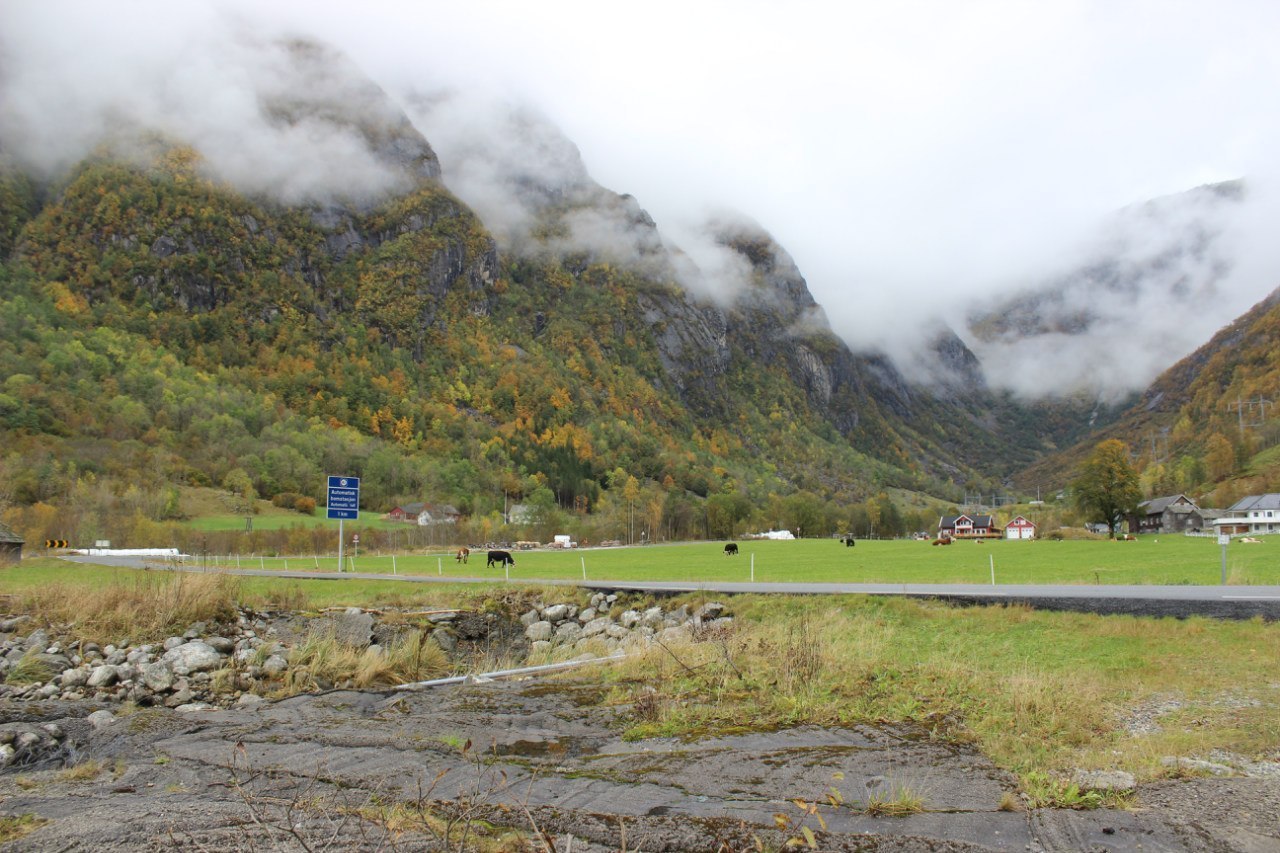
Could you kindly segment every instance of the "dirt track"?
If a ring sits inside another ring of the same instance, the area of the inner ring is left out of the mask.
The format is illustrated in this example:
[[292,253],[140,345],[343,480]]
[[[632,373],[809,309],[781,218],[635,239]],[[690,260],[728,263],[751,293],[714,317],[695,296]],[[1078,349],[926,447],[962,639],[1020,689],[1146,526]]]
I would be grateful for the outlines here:
[[[998,803],[1015,782],[979,755],[899,729],[806,729],[701,740],[622,742],[615,710],[601,707],[599,688],[591,683],[558,681],[469,685],[410,694],[335,692],[235,710],[194,712],[147,708],[95,730],[84,718],[93,704],[17,703],[0,708],[5,720],[58,721],[75,761],[101,760],[103,771],[90,781],[69,781],[56,763],[0,776],[0,812],[12,816],[32,813],[50,821],[8,848],[26,850],[446,849],[429,831],[389,830],[379,818],[422,808],[455,816],[455,828],[478,832],[490,825],[541,829],[556,850],[739,850],[776,848],[808,827],[826,850],[1280,850],[1280,779],[1199,779],[1140,788],[1138,810],[999,812]],[[905,787],[921,797],[926,811],[904,818],[870,816],[864,807],[875,799],[890,800]],[[827,831],[790,801],[822,799],[834,786],[846,805],[820,809]],[[791,821],[785,833],[774,828],[778,813]]]

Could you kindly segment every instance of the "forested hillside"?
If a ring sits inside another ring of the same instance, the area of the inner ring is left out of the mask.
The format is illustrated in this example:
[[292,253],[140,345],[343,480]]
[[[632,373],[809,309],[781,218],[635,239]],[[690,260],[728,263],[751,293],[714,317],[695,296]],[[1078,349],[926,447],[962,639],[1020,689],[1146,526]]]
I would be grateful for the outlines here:
[[[1159,377],[1136,404],[1101,435],[1120,438],[1130,446],[1147,495],[1191,494],[1207,506],[1225,508],[1244,495],[1280,491],[1280,423],[1275,406],[1280,397],[1280,294],[1279,289]],[[1058,488],[1068,483],[1078,463],[1097,439],[1097,435],[1062,453],[1050,456],[1018,476],[1023,485],[1042,483]]]
[[[199,175],[197,153],[176,145],[142,166],[107,156],[82,165],[34,206],[27,179],[5,183],[14,249],[0,271],[0,358],[6,367],[0,409],[11,519],[37,536],[40,517],[84,537],[128,540],[129,517],[153,519],[180,515],[180,485],[221,485],[246,498],[296,494],[319,498],[325,473],[361,474],[366,507],[386,510],[398,502],[425,499],[452,502],[471,517],[495,519],[504,502],[530,499],[552,511],[604,512],[623,503],[644,508],[646,525],[672,536],[724,533],[756,512],[782,524],[785,497],[811,530],[845,528],[850,509],[890,486],[936,487],[902,453],[896,463],[875,460],[852,447],[894,439],[882,417],[847,438],[808,405],[806,394],[779,366],[731,356],[717,369],[691,360],[680,375],[694,408],[682,401],[654,339],[653,310],[680,300],[677,286],[581,256],[500,258],[481,223],[436,181],[366,212],[294,207],[255,201]],[[838,348],[830,335],[809,345]]]

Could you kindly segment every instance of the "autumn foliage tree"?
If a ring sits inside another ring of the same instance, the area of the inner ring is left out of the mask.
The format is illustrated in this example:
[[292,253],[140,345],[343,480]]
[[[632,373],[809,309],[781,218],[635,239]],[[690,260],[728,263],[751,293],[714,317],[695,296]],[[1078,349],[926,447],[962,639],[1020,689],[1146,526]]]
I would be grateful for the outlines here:
[[1139,474],[1129,460],[1129,447],[1117,439],[1109,439],[1098,444],[1083,464],[1073,486],[1076,505],[1089,521],[1104,523],[1108,526],[1110,536],[1114,538],[1118,526],[1127,516],[1135,512],[1142,497]]

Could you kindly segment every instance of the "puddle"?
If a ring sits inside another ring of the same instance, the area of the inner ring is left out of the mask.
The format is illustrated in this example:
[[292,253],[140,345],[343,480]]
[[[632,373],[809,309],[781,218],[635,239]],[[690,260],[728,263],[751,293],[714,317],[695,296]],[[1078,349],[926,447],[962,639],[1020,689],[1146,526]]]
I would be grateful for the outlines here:
[[572,738],[564,738],[556,740],[526,739],[503,744],[499,743],[486,750],[486,754],[501,757],[540,758],[554,758],[559,759],[567,756],[579,754],[582,750],[582,743],[580,739]]

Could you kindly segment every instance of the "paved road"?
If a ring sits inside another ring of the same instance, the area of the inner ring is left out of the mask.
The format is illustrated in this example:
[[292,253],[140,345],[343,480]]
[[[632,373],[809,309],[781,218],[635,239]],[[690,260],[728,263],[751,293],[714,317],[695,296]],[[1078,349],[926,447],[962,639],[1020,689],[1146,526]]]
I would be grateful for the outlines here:
[[[521,578],[520,583],[582,587],[597,590],[625,590],[658,593],[705,592],[802,595],[847,594],[934,598],[966,604],[1020,603],[1041,609],[1152,616],[1204,616],[1245,619],[1257,616],[1270,620],[1280,619],[1280,586],[1031,585],[778,583],[586,581]],[[174,569],[193,572],[216,572],[244,576],[341,581],[350,580],[383,580],[416,583],[493,583],[496,576],[470,578],[389,574],[209,568],[194,565],[166,566],[154,558],[69,556],[64,559],[77,562],[135,568]]]

